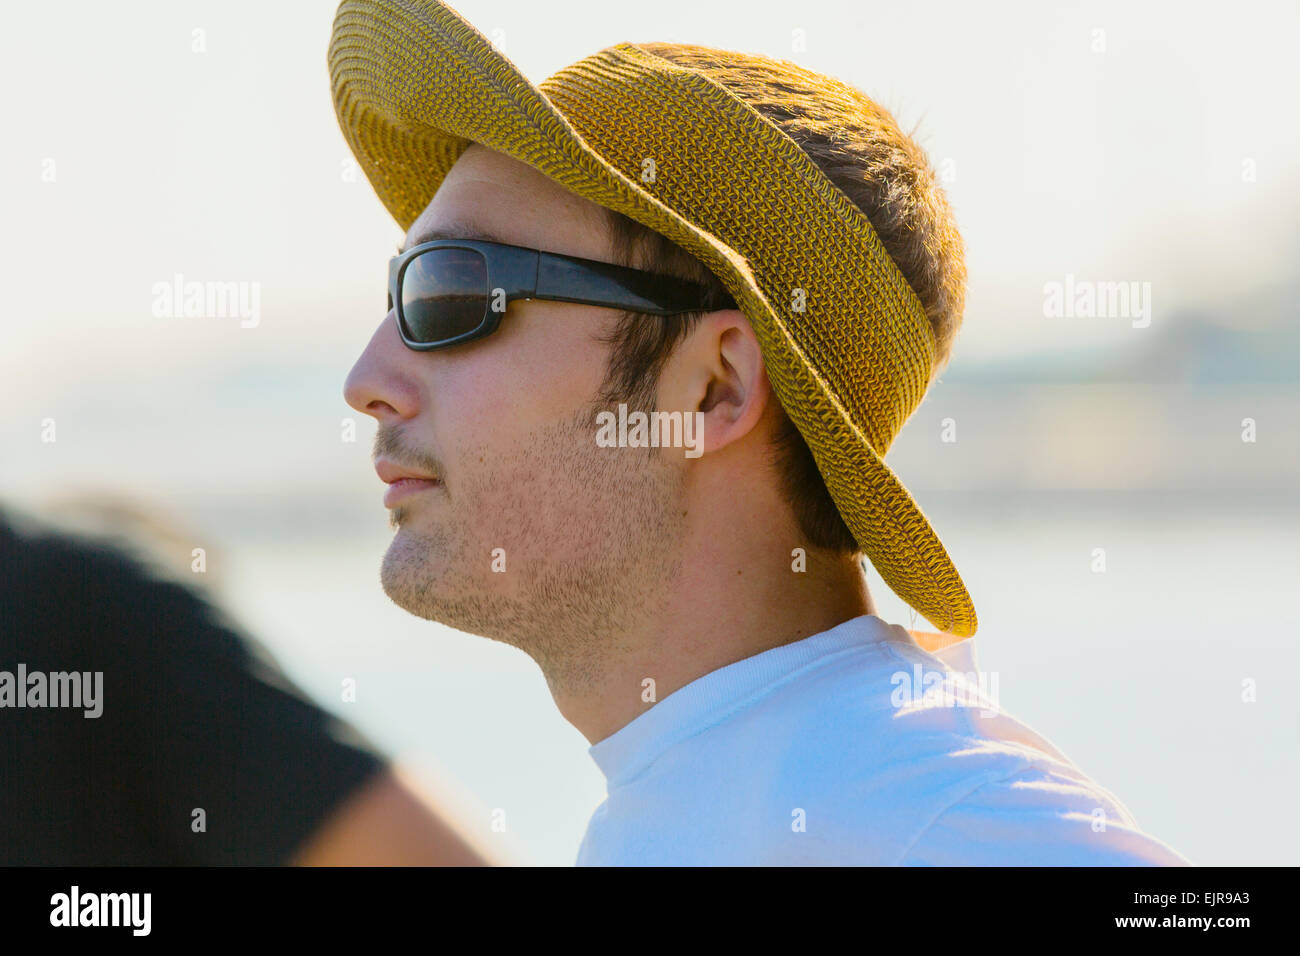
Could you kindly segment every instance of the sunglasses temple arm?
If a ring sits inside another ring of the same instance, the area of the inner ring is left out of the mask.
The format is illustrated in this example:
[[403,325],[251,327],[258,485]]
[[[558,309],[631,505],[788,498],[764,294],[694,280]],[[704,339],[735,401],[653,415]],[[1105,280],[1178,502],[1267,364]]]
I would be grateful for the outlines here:
[[701,287],[667,277],[653,276],[643,272],[611,264],[582,261],[554,254],[540,254],[539,259],[535,295],[539,298],[663,315],[668,315],[700,310]]

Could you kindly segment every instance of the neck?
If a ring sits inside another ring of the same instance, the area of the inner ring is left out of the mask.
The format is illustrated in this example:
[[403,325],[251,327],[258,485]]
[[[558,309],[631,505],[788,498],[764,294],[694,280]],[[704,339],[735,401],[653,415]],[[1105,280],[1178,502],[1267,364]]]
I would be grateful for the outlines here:
[[[761,534],[744,531],[756,523],[743,521],[722,529],[693,526],[683,540],[686,547],[673,579],[655,588],[643,608],[616,634],[605,635],[605,640],[584,642],[591,655],[582,662],[581,679],[569,679],[568,667],[543,668],[558,709],[592,744],[605,739],[672,692],[721,667],[826,630],[854,617],[875,613],[858,557],[808,550],[805,570],[794,571],[796,559],[784,542],[800,540],[794,532],[775,536],[769,527]],[[716,525],[716,516],[689,522],[693,525]],[[645,680],[653,680],[653,695],[646,689]]]

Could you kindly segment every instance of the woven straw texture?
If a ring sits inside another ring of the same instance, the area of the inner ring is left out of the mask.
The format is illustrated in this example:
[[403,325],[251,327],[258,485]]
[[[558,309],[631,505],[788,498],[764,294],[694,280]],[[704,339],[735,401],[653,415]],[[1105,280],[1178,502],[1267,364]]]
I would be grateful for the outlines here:
[[891,589],[941,631],[967,637],[978,629],[973,603],[946,550],[924,514],[882,459],[899,430],[921,401],[929,379],[935,344],[924,310],[863,214],[782,131],[713,80],[627,43],[599,51],[535,86],[451,8],[434,0],[344,0],[337,13],[328,56],[336,113],[349,146],[387,209],[405,231],[418,218],[459,156],[471,142],[505,153],[545,174],[566,189],[663,234],[702,260],[724,283],[756,330],[776,397],[807,442],[839,511],[878,572]]

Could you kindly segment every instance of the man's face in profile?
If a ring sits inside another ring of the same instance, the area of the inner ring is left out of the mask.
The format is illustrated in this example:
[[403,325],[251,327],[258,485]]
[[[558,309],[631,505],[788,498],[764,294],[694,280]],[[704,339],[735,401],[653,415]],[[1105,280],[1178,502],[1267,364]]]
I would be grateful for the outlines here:
[[[610,351],[603,338],[621,315],[616,310],[535,300],[511,302],[496,332],[484,338],[438,351],[418,353],[403,346],[391,311],[383,321],[348,376],[344,395],[351,406],[377,419],[376,457],[390,482],[394,471],[438,480],[389,485],[391,520],[396,532],[382,564],[381,582],[391,600],[414,614],[517,645],[537,656],[559,651],[566,634],[617,629],[619,617],[632,611],[672,575],[672,545],[679,527],[680,469],[639,449],[597,447],[595,418]],[[610,262],[608,235],[600,207],[570,194],[538,172],[502,154],[474,145],[463,154],[406,237],[408,247],[431,237],[494,237],[503,242]]]

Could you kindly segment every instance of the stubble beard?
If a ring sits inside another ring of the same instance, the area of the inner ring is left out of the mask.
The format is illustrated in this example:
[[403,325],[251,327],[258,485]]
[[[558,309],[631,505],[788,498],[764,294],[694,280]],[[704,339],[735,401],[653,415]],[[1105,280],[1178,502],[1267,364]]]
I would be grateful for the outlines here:
[[[492,468],[430,493],[445,497],[393,510],[390,521],[399,529],[384,559],[380,579],[390,600],[417,616],[518,647],[535,660],[553,688],[580,689],[601,680],[603,660],[625,648],[628,634],[655,614],[655,604],[675,585],[684,520],[680,471],[662,459],[675,449],[601,448],[595,444],[594,410],[585,410],[569,423],[538,430],[509,451],[472,450],[463,460],[490,463]],[[491,570],[503,558],[504,573]]]

